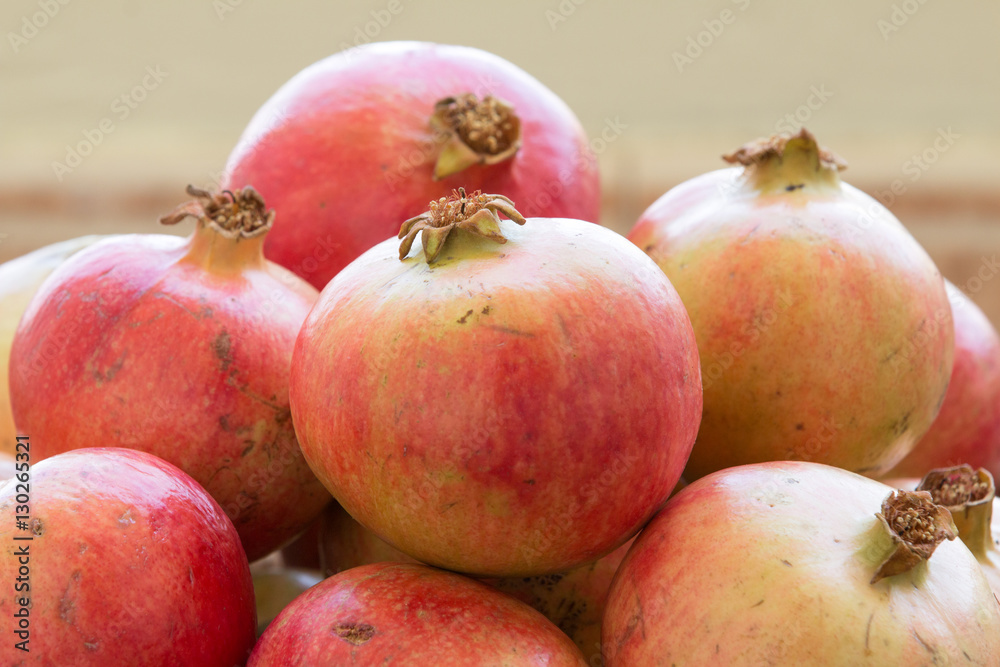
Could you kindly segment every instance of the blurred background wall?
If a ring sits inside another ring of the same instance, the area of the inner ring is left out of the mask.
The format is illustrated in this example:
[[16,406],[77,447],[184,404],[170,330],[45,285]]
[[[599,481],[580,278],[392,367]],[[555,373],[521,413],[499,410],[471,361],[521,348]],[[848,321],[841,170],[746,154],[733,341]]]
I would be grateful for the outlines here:
[[[466,44],[492,51],[528,70],[568,102],[594,140],[604,177],[604,224],[625,233],[641,211],[667,188],[702,172],[723,166],[718,156],[755,137],[806,126],[851,164],[843,179],[883,199],[928,249],[944,272],[1000,324],[1000,188],[1000,4],[992,0],[844,0],[824,3],[769,0],[710,0],[699,2],[580,0],[486,3],[451,0],[393,0],[397,13],[388,12],[390,0],[281,2],[262,0],[3,0],[0,15],[0,261],[54,241],[90,233],[157,230],[156,216],[184,199],[185,183],[211,184],[252,113],[289,77],[315,60],[365,41],[411,39]],[[69,156],[80,143],[91,144],[87,155]]]

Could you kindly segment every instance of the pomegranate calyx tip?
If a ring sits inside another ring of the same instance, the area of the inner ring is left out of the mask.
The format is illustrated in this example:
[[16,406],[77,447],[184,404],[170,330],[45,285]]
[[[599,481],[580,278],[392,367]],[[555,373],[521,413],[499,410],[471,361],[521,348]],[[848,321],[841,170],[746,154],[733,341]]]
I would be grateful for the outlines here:
[[985,469],[974,470],[970,465],[964,464],[959,466],[935,469],[928,472],[917,487],[917,491],[926,491],[930,493],[935,503],[951,509],[959,509],[969,506],[992,502],[995,492],[993,476]]
[[424,254],[428,263],[434,262],[442,250],[445,241],[453,229],[459,228],[501,244],[507,242],[501,231],[498,213],[502,213],[516,224],[523,225],[527,220],[515,209],[512,200],[501,195],[485,194],[478,190],[468,195],[464,188],[460,188],[450,196],[431,201],[427,212],[405,221],[401,226],[398,236],[402,241],[399,250],[400,261],[406,258],[418,233],[420,233]]
[[482,100],[472,93],[445,98],[436,102],[430,125],[444,139],[434,170],[434,179],[438,180],[457,173],[475,164],[494,165],[509,158],[517,152],[521,143],[521,125],[512,105],[488,94]]
[[925,491],[914,492],[900,490],[891,492],[883,501],[881,511],[875,515],[882,526],[887,530],[893,546],[891,553],[878,567],[871,581],[872,585],[884,578],[903,573],[929,559],[938,545],[946,539],[951,541],[957,537],[957,529],[948,509],[934,503],[931,494]]
[[826,148],[819,146],[813,134],[803,127],[794,135],[786,133],[759,138],[745,144],[733,152],[722,156],[723,160],[731,164],[739,164],[748,167],[776,159],[781,159],[789,145],[800,145],[803,150],[815,152],[821,167],[830,170],[841,171],[847,168],[847,162],[837,154]]
[[215,193],[189,184],[185,190],[193,199],[180,205],[171,212],[160,217],[160,224],[171,225],[176,224],[189,216],[197,218],[200,224],[211,227],[225,236],[232,238],[252,238],[265,234],[272,226],[275,214],[273,210],[267,210],[265,202],[259,193],[251,186],[235,190],[225,190]]

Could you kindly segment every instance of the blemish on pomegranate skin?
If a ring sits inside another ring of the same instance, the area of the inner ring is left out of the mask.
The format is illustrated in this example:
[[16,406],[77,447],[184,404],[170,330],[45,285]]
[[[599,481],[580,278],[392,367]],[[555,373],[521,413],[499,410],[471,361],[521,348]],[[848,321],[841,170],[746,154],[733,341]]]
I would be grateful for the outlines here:
[[788,560],[782,559],[781,562],[785,565],[789,567],[793,567],[792,562],[791,564]]
[[467,322],[467,318],[472,315],[474,311],[471,309],[466,312],[464,316],[463,316],[457,320],[457,323],[461,324],[465,324]]
[[375,633],[375,628],[371,625],[362,623],[358,624],[354,623],[339,624],[332,627],[331,632],[343,640],[355,646],[361,645],[371,640]]
[[231,352],[231,339],[227,331],[223,330],[214,340],[212,345],[214,353],[221,363],[221,369],[223,372],[227,371],[232,361]]

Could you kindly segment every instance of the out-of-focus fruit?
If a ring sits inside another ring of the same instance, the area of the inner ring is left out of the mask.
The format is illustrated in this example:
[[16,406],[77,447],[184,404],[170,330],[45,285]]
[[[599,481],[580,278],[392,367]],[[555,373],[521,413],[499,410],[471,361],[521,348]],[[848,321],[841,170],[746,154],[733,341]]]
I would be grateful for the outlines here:
[[126,235],[101,241],[75,254],[60,266],[41,287],[22,318],[11,351],[11,395],[16,424],[31,437],[33,462],[64,451],[102,443],[147,451],[178,465],[206,488],[232,518],[251,561],[265,555],[294,537],[330,500],[301,455],[291,421],[287,395],[291,353],[298,330],[317,294],[310,285],[262,256],[262,243],[273,216],[253,189],[215,195],[189,189],[196,198],[163,219],[170,225],[190,215],[199,219],[196,231],[186,239],[164,235]]
[[[570,637],[587,657],[600,656],[600,626],[609,586],[616,570],[631,544],[631,540],[594,563],[584,565],[564,573],[526,577],[482,579],[484,582],[528,604],[539,611]],[[336,503],[332,503],[324,512],[321,519],[320,548],[324,576],[330,576],[348,569],[378,562],[397,562],[418,563],[414,559],[395,549],[356,521]]]
[[247,667],[338,667],[349,664],[380,665],[392,662],[414,667],[437,667],[441,665],[509,665],[546,667],[583,666],[587,664],[572,641],[538,612],[488,586],[462,576],[417,564],[379,563],[341,572],[305,592],[283,611],[268,628],[255,648]]
[[946,282],[954,320],[955,342],[954,364],[945,400],[937,417],[926,434],[906,457],[889,472],[888,476],[918,476],[931,469],[967,464],[985,468],[995,477],[1000,474],[1000,336],[981,310],[955,286]]
[[417,563],[419,562],[390,545],[352,518],[338,503],[334,502],[325,509],[320,519],[319,539],[320,569],[327,578],[340,572],[364,565],[385,562]]
[[311,570],[322,570],[321,563],[319,539],[322,511],[319,516],[310,523],[303,532],[290,543],[281,549],[281,562],[286,566],[292,568],[299,568]]
[[984,467],[976,471],[968,464],[954,467],[932,470],[921,481],[916,490],[929,492],[936,503],[949,508],[957,527],[959,536],[980,563],[995,594],[1000,597],[1000,545],[996,538],[1000,536],[1000,525],[994,525],[994,511],[996,507],[994,479]]
[[[225,667],[244,664],[255,641],[254,597],[248,564],[237,533],[219,505],[188,474],[145,452],[113,448],[94,448],[69,452],[31,465],[29,491],[14,478],[0,485],[0,578],[9,588],[0,598],[0,611],[7,625],[0,647],[0,664],[102,666],[123,664],[154,667],[198,665]],[[18,527],[13,516],[22,513],[23,496],[29,496],[27,530]],[[24,640],[27,653],[16,646]]]
[[795,136],[778,136],[748,144],[725,159],[743,165],[698,176],[669,191],[646,210],[628,237],[657,262],[676,287],[690,315],[700,350],[704,388],[704,417],[684,476],[690,481],[725,467],[772,460],[805,460],[829,464],[874,477],[882,475],[907,454],[929,427],[943,401],[952,367],[953,325],[943,279],[930,257],[891,213],[874,199],[840,180],[841,160],[818,146],[813,136],[804,129]]
[[9,353],[17,326],[31,299],[41,284],[53,270],[74,253],[106,237],[99,235],[89,235],[46,246],[0,265],[0,452],[14,453],[16,430],[10,405],[8,378]]
[[255,186],[280,215],[264,246],[266,254],[321,289],[337,272],[375,244],[396,233],[400,222],[425,210],[427,201],[446,195],[460,186],[505,194],[517,200],[526,216],[577,218],[596,222],[599,214],[599,171],[582,129],[574,114],[555,94],[530,75],[498,56],[470,47],[414,42],[386,42],[338,53],[308,67],[285,84],[255,115],[228,160],[222,187]]
[[641,533],[621,565],[611,587],[603,627],[604,656],[608,667],[661,664],[748,665],[844,665],[993,664],[1000,653],[1000,607],[972,553],[955,537],[955,526],[946,508],[933,504],[928,493],[897,492],[880,483],[837,468],[808,462],[773,462],[730,468],[698,480],[672,499]]
[[[403,246],[392,240],[378,245],[341,272],[324,290],[301,330],[292,360],[291,405],[303,451],[317,475],[350,514],[390,544],[423,562],[482,576],[526,576],[565,571],[605,556],[634,535],[670,494],[684,466],[700,420],[701,397],[698,355],[686,312],[666,276],[644,254],[612,231],[574,219],[524,220],[504,197],[461,192],[433,203],[431,212],[403,224]],[[417,253],[406,256],[415,241]]]

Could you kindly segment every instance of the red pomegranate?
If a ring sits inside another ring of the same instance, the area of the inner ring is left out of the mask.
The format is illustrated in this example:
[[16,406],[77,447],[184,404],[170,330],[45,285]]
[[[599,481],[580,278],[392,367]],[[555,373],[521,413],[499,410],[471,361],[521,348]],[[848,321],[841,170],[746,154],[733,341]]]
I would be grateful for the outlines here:
[[914,448],[887,476],[921,476],[929,469],[969,464],[975,467],[984,467],[995,477],[1000,475],[1000,336],[981,310],[953,284],[947,283],[953,314],[955,338],[955,356],[951,379],[943,405],[930,429]]
[[[483,579],[482,581],[527,604],[540,612],[570,637],[590,661],[601,654],[600,643],[601,621],[608,592],[613,576],[631,544],[630,540],[607,556],[564,573],[525,577]],[[336,503],[332,503],[322,514],[320,533],[320,553],[323,573],[328,576],[359,566],[382,562],[418,562],[395,549],[356,521]]]
[[73,254],[105,237],[97,235],[91,235],[64,241],[43,247],[0,265],[0,451],[14,455],[17,435],[10,406],[8,374],[10,348],[20,319],[38,288],[53,270]]
[[839,468],[808,462],[773,462],[728,468],[696,481],[671,500],[638,537],[620,567],[611,586],[602,630],[605,664],[609,667],[652,665],[866,665],[995,664],[1000,652],[1000,608],[974,556],[956,536],[951,515],[925,492],[893,491],[890,487]]
[[[93,667],[128,664],[132,667],[230,667],[244,664],[255,642],[255,607],[249,567],[237,533],[219,505],[188,474],[145,452],[113,448],[90,448],[62,454],[31,465],[23,479],[0,484],[0,577],[6,589],[0,599],[0,612],[4,619],[4,637],[0,645],[0,664]],[[28,530],[18,527],[13,517],[26,513]]]
[[30,435],[35,460],[100,443],[148,451],[178,466],[204,486],[232,518],[251,560],[264,556],[296,536],[330,499],[303,459],[292,426],[288,400],[290,364],[295,337],[317,294],[310,285],[262,256],[262,242],[272,220],[259,197],[251,189],[213,196],[193,190],[197,198],[164,220],[172,224],[191,214],[198,218],[198,229],[187,239],[164,235],[125,235],[102,241],[76,253],[56,270],[38,291],[21,320],[12,346],[10,382],[13,412],[19,430]]
[[426,563],[483,576],[526,576],[564,571],[604,556],[630,538],[664,502],[677,482],[695,436],[702,409],[698,355],[686,313],[665,275],[640,251],[610,230],[573,219],[524,219],[504,197],[460,192],[432,203],[430,212],[406,222],[400,233],[405,241],[380,243],[345,269],[327,286],[303,326],[295,347],[290,391],[293,416],[305,456],[320,479],[354,518],[398,549]]
[[311,65],[287,82],[255,115],[228,160],[222,187],[255,186],[279,215],[265,245],[266,255],[321,288],[342,268],[372,246],[395,234],[401,221],[424,211],[427,201],[449,194],[456,187],[503,193],[517,200],[525,215],[578,218],[596,222],[599,214],[599,173],[578,120],[561,99],[533,77],[502,58],[475,48],[416,42],[384,42],[339,53]]
[[826,463],[874,477],[885,473],[910,451],[928,429],[943,401],[953,363],[953,323],[942,277],[928,255],[895,217],[877,201],[840,180],[841,159],[818,146],[813,136],[805,130],[794,136],[778,136],[748,144],[725,159],[742,165],[701,175],[667,192],[643,214],[628,237],[653,258],[673,282],[690,315],[701,356],[705,414],[684,476],[690,481],[723,467],[774,460],[805,460]]
[[462,576],[416,564],[382,563],[350,569],[323,581],[298,597],[271,623],[254,650],[247,667],[339,667],[343,665],[405,664],[409,667],[512,665],[528,667],[586,667],[586,663],[572,642],[536,610],[481,583]]

